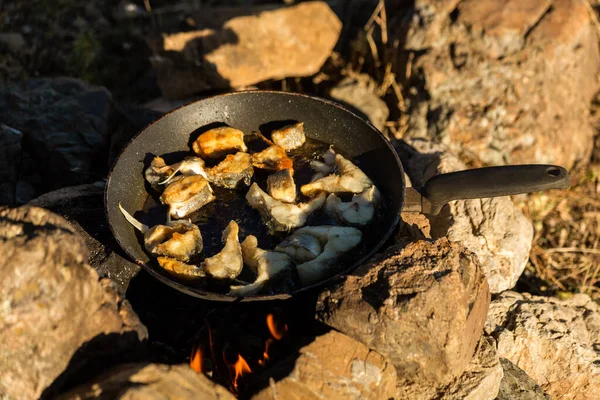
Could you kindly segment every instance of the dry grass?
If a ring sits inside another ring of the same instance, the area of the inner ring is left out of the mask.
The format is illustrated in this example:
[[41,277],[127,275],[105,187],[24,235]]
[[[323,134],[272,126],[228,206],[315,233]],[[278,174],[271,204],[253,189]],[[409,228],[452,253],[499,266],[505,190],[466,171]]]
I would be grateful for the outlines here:
[[600,301],[600,200],[598,195],[600,191],[600,163],[592,163],[587,169],[573,172],[571,189],[564,191],[549,191],[531,195],[522,205],[523,212],[533,221],[535,234],[526,275],[539,278],[535,284],[540,292],[555,293],[563,298],[571,293],[586,293]]

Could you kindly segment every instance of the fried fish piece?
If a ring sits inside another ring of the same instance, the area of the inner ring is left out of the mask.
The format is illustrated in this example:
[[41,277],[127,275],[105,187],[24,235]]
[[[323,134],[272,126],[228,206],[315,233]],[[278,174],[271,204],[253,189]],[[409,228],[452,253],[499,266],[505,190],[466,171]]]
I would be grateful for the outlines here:
[[193,156],[189,156],[184,158],[184,160],[171,166],[173,172],[163,181],[158,184],[162,185],[167,184],[175,177],[178,172],[183,176],[198,175],[208,178],[205,169],[205,163],[202,158]]
[[243,262],[242,251],[238,237],[239,231],[239,227],[237,223],[232,220],[223,232],[222,238],[225,244],[221,252],[211,257],[204,260],[201,265],[201,269],[205,271],[209,275],[215,278],[224,279],[235,279],[240,273],[243,266]]
[[231,127],[224,126],[224,127],[213,128],[199,136],[192,144],[192,148],[195,153],[201,157],[214,159],[219,158],[231,153],[238,151],[246,152],[247,148],[244,142],[244,135],[242,131]]
[[194,280],[206,277],[206,273],[203,269],[196,266],[187,264],[178,260],[166,257],[158,257],[157,260],[159,265],[164,269],[171,275],[177,278],[185,280]]
[[283,240],[275,247],[275,251],[285,253],[292,257],[296,262],[301,263],[315,259],[323,250],[322,245],[316,237],[308,234],[300,234],[294,233],[294,234]]
[[293,162],[287,155],[284,149],[278,146],[271,146],[258,153],[252,154],[252,163],[256,168],[275,171],[290,169],[293,173]]
[[254,170],[251,160],[251,155],[243,152],[239,152],[234,155],[227,155],[225,159],[216,166],[207,170],[209,181],[215,185],[231,189],[235,188],[242,182],[246,187],[250,185]]
[[257,210],[260,214],[263,221],[269,230],[270,235],[276,232],[285,232],[298,227],[303,226],[309,216],[314,212],[322,207],[325,201],[325,194],[319,195],[307,203],[293,204],[289,204],[276,200],[263,191],[256,183],[253,183],[246,195],[246,198],[251,207]]
[[270,196],[277,200],[287,203],[294,203],[296,199],[296,186],[290,169],[283,169],[285,170],[278,171],[270,175],[267,179],[267,190]]
[[356,228],[352,227],[324,226],[310,226],[299,229],[295,234],[306,234],[316,237],[324,247],[321,254],[312,260],[300,264],[296,267],[300,280],[303,285],[309,285],[327,277],[332,271],[332,267],[335,266],[335,262],[340,256],[356,247],[362,241],[362,232]]
[[363,226],[371,222],[375,214],[375,209],[380,199],[380,195],[379,190],[374,186],[372,186],[361,193],[353,195],[352,200],[348,202],[343,202],[337,195],[333,193],[328,196],[325,205],[325,210],[338,224],[347,225]]
[[160,183],[174,174],[174,169],[170,166],[166,164],[163,158],[159,156],[155,156],[151,162],[149,166],[144,173],[146,179],[153,189],[158,191],[162,190]]
[[182,218],[198,210],[215,199],[215,197],[208,181],[202,175],[193,175],[185,177],[170,184],[166,188],[160,198],[161,202],[169,206],[169,213],[172,218]]
[[313,181],[301,187],[301,192],[305,195],[311,197],[320,192],[331,193],[361,193],[370,187],[374,185],[370,178],[359,168],[354,164],[339,154],[335,154],[335,162],[338,172]]
[[188,221],[181,220],[177,221],[168,221],[167,225],[157,225],[150,228],[136,219],[124,209],[119,202],[119,207],[124,216],[133,226],[144,234],[144,248],[150,253],[156,256],[163,256],[187,263],[192,257],[201,253],[203,249],[203,241],[199,227]]
[[304,131],[304,122],[298,122],[298,123],[284,127],[273,132],[271,136],[274,143],[279,146],[285,150],[292,150],[301,147],[305,143],[306,139]]
[[258,293],[263,287],[268,280],[283,272],[290,270],[295,262],[286,254],[275,251],[267,251],[259,248],[257,238],[250,234],[241,244],[243,259],[248,266],[257,273],[257,277],[253,283],[246,285],[241,285],[231,286],[229,294],[240,297],[253,295]]

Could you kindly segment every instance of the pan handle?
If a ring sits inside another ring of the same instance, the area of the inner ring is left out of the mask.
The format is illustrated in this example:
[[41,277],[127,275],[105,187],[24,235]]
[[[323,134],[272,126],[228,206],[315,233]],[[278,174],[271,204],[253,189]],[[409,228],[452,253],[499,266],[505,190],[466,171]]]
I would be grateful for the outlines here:
[[539,164],[535,165],[524,165],[500,166],[466,170],[434,176],[426,182],[421,192],[431,205],[431,210],[422,210],[429,214],[437,214],[446,203],[455,200],[496,197],[526,193],[549,189],[565,189],[570,186],[569,175],[566,169],[560,166]]

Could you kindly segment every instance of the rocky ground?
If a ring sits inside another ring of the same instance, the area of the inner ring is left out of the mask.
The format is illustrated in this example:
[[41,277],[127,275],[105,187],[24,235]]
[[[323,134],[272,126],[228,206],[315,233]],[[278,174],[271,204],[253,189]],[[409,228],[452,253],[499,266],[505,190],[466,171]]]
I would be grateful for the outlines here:
[[[155,315],[136,314],[127,300],[136,298],[127,288],[140,267],[126,260],[108,230],[103,209],[104,178],[119,151],[134,134],[169,110],[209,94],[248,88],[275,89],[317,94],[341,102],[367,118],[393,142],[413,186],[419,186],[434,175],[478,166],[523,163],[556,163],[569,168],[573,183],[568,191],[549,191],[523,196],[454,202],[435,217],[405,214],[394,246],[316,299],[317,320],[338,330],[323,333],[280,366],[290,374],[256,393],[255,399],[277,399],[281,392],[333,398],[424,398],[519,399],[556,398],[593,399],[600,388],[600,187],[599,6],[586,0],[445,0],[385,1],[367,0],[311,2],[280,1],[156,1],[88,2],[36,0],[3,4],[0,13],[0,204],[19,208],[0,208],[0,253],[12,255],[0,261],[2,298],[0,338],[10,346],[0,349],[0,398],[34,398],[68,389],[63,398],[94,398],[94,390],[130,398],[190,397],[203,392],[206,398],[228,398],[226,390],[181,365],[169,367],[163,359],[144,363]],[[74,388],[68,371],[87,370]],[[289,56],[279,59],[273,49],[284,49]],[[322,371],[328,371],[329,386],[322,386]],[[21,264],[36,266],[23,273]],[[100,357],[94,367],[89,356]],[[39,336],[34,346],[26,339]]]

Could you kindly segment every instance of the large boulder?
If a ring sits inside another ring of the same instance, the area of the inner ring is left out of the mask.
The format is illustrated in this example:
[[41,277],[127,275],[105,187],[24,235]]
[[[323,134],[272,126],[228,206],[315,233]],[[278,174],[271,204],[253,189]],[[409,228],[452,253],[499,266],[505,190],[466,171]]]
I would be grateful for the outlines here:
[[1,126],[0,145],[2,189],[0,193],[0,205],[23,204],[40,194],[58,188],[92,182],[103,176],[107,170],[106,159],[108,141],[107,122],[111,101],[111,95],[106,89],[90,85],[78,80],[69,78],[55,78],[51,79],[33,79],[0,90],[0,114]]
[[488,333],[496,338],[499,356],[507,359],[523,370],[541,386],[552,398],[571,399],[596,399],[600,390],[600,366],[597,362],[600,358],[600,306],[586,295],[578,294],[565,301],[556,299],[504,291],[491,305],[485,329]]
[[[439,215],[428,216],[431,226],[431,238],[447,237],[451,241],[459,242],[477,255],[487,277],[491,293],[499,293],[513,287],[526,267],[533,238],[533,226],[509,197],[492,198],[454,201],[443,208]],[[438,174],[467,169],[467,166],[443,145],[437,145],[425,140],[414,139],[407,142],[399,142],[397,148],[401,159],[414,186],[422,187],[428,179]]]
[[215,383],[203,374],[197,373],[187,365],[143,364],[131,364],[118,365],[87,383],[57,397],[62,400],[90,400],[94,399],[101,400],[123,399],[132,400],[193,400],[197,399],[210,400],[235,400],[235,396],[221,386]]
[[[87,263],[89,254],[83,239],[65,219],[43,209],[35,207],[21,207],[16,209],[0,208],[0,297],[3,303],[0,324],[0,397],[15,399],[39,398],[49,387],[58,388],[61,382],[70,378],[70,372],[81,374],[89,362],[98,365],[107,359],[114,361],[147,337],[147,331],[129,305],[114,289],[110,280],[100,280],[97,274]],[[85,352],[95,354],[92,358],[81,357]]]
[[597,73],[600,65],[597,30],[586,1],[576,0],[453,0],[449,1],[419,0],[415,2],[405,41],[405,49],[414,55],[411,65],[407,99],[409,128],[403,138],[428,138],[476,155],[486,164],[523,163],[555,163],[570,168],[577,161],[586,161],[591,153],[594,130],[589,121],[589,104],[598,89]]
[[182,98],[204,90],[246,86],[270,79],[309,76],[317,73],[331,53],[338,40],[342,26],[341,22],[325,2],[311,1],[288,7],[258,9],[253,12],[243,11],[244,15],[232,16],[218,28],[165,35],[161,40],[151,42],[155,55],[150,59],[157,74],[159,86],[164,96],[170,99]]
[[252,400],[275,400],[279,399],[300,400],[316,400],[320,399],[343,400],[371,400],[388,399],[394,396],[396,385],[396,373],[392,365],[380,354],[371,350],[362,344],[343,334],[335,331],[331,331],[318,337],[313,341],[299,350],[299,355],[275,365],[269,373],[276,376],[279,370],[284,370],[287,374],[284,378],[272,383],[267,387],[252,397]]
[[363,343],[370,348],[386,356],[395,367],[399,377],[408,380],[430,381],[434,384],[446,384],[461,375],[471,360],[482,332],[490,300],[487,281],[475,255],[458,244],[442,239],[435,242],[418,241],[401,248],[393,248],[370,263],[359,268],[339,284],[322,292],[317,303],[317,319]]
[[406,379],[399,378],[395,400],[428,400],[432,399],[449,400],[493,400],[497,396],[503,375],[503,370],[498,357],[493,339],[482,336],[476,348],[472,359],[463,373],[445,384],[437,385],[427,381]]

